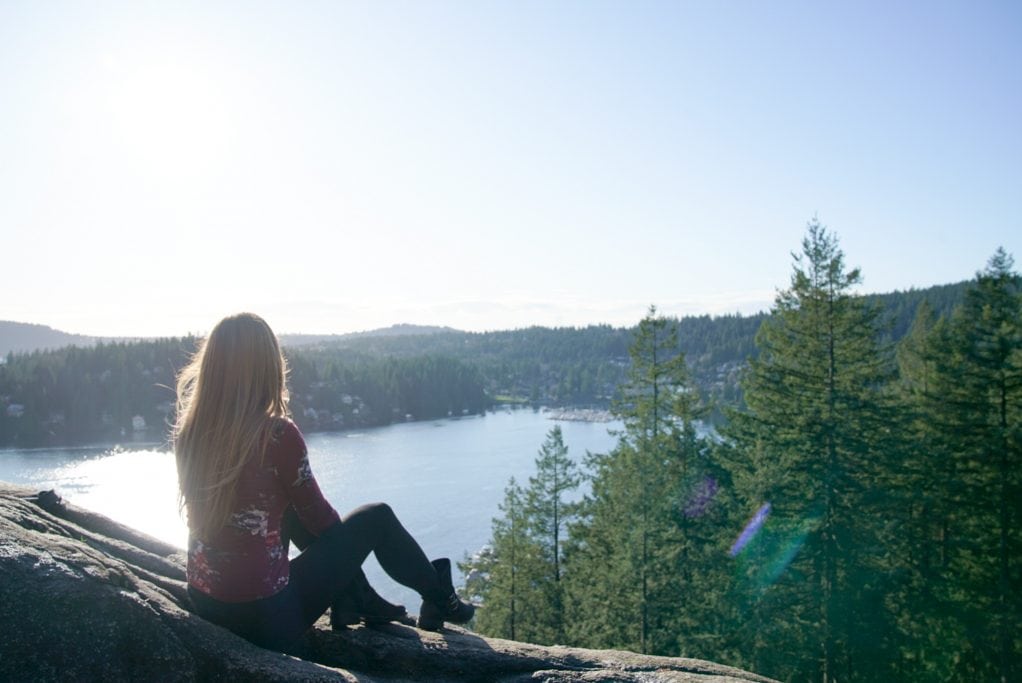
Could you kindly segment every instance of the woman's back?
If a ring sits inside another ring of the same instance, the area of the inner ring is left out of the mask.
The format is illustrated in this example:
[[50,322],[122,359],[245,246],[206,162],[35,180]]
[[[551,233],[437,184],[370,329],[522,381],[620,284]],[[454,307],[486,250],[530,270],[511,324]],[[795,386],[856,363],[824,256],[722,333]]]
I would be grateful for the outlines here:
[[288,583],[289,567],[286,548],[281,533],[281,523],[285,507],[293,505],[304,527],[317,534],[338,521],[338,515],[323,497],[311,473],[304,441],[297,427],[291,421],[277,420],[271,432],[270,442],[263,458],[251,457],[246,461],[236,484],[231,512],[226,524],[205,540],[192,536],[189,540],[188,582],[194,587],[212,597],[225,602],[242,602],[269,596],[279,591]]

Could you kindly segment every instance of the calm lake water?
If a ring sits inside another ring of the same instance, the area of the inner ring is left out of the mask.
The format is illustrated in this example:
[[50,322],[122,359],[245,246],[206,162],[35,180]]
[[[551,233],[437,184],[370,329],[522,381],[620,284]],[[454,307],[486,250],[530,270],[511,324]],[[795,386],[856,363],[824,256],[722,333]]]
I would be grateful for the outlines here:
[[[497,514],[504,490],[511,476],[523,484],[534,471],[534,458],[548,431],[556,424],[561,426],[569,454],[579,463],[588,451],[605,452],[616,443],[607,430],[620,427],[619,423],[554,422],[544,413],[518,409],[442,421],[406,423],[353,432],[306,434],[311,464],[324,493],[341,514],[366,502],[387,501],[430,557],[448,557],[457,561],[481,548],[490,538],[491,520]],[[53,488],[68,501],[99,512],[181,547],[186,545],[187,531],[177,511],[176,474],[172,455],[166,451],[125,447],[107,448],[0,450],[0,480],[46,489]],[[365,571],[384,597],[403,602],[413,613],[418,611],[417,596],[387,578],[371,556]]]

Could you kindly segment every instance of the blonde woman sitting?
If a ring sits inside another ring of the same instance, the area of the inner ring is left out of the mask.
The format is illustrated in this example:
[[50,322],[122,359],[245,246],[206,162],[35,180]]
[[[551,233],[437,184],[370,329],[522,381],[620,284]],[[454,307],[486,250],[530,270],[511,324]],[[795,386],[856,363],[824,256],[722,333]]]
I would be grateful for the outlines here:
[[[401,619],[405,609],[386,602],[371,590],[360,568],[371,551],[383,569],[398,582],[417,591],[423,598],[417,626],[436,631],[446,622],[467,623],[475,608],[459,599],[453,588],[448,559],[430,560],[386,504],[363,505],[342,518],[324,498],[312,472],[302,434],[288,416],[285,361],[276,338],[266,322],[254,314],[239,314],[220,321],[178,377],[178,402],[174,446],[182,501],[187,511],[189,538],[187,570],[188,588],[196,613],[259,645],[283,651],[289,649],[332,604],[334,626],[349,622],[353,614],[380,620]],[[291,538],[302,551],[293,561],[288,558],[288,543]]]

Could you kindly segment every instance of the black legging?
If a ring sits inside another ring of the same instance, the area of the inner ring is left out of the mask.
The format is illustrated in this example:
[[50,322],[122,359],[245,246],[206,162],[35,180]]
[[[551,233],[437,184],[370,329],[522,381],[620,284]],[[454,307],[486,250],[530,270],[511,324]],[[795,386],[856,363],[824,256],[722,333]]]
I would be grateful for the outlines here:
[[415,590],[426,598],[441,602],[445,598],[436,571],[418,544],[402,525],[388,504],[378,503],[357,508],[317,538],[303,528],[292,511],[285,515],[283,529],[285,549],[289,538],[304,551],[290,563],[290,578],[287,586],[275,595],[250,602],[228,603],[215,600],[189,586],[189,593],[196,611],[200,616],[229,629],[258,645],[279,650],[287,650],[329,607],[337,594],[353,580],[370,552],[374,552],[381,567],[396,581]]

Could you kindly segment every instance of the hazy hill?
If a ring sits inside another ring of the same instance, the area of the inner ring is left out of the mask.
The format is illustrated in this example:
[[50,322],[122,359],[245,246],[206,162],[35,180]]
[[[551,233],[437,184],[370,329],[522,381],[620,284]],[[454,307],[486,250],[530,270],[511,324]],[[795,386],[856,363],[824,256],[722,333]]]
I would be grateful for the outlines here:
[[[396,324],[388,327],[346,334],[281,334],[281,345],[288,347],[347,347],[367,352],[402,355],[429,352],[456,353],[470,347],[473,351],[498,352],[523,339],[531,341],[600,330],[599,337],[616,337],[612,343],[623,356],[631,328],[614,328],[604,325],[595,325],[584,328],[533,328],[482,333],[468,333],[450,327],[407,324]],[[688,354],[699,354],[707,360],[720,361],[722,355],[730,360],[734,355],[743,356],[752,350],[752,339],[764,313],[745,316],[688,316],[681,319],[682,344]],[[967,283],[963,282],[865,296],[884,310],[887,338],[897,340],[908,330],[919,304],[925,300],[937,314],[947,315],[961,299]],[[16,353],[58,348],[71,345],[90,346],[99,341],[130,341],[126,338],[94,337],[60,331],[44,325],[0,320],[0,357],[12,351]],[[725,345],[737,348],[725,350],[719,347],[721,333],[729,339]],[[556,354],[561,350],[555,344],[544,350]],[[700,337],[700,341],[685,338],[690,334]],[[618,339],[626,339],[624,347],[618,347]],[[531,343],[523,345],[531,351],[536,349]]]
[[[69,333],[45,325],[10,321],[0,321],[0,356],[7,356],[9,352],[19,353],[61,348],[67,346],[92,346],[98,341],[128,341],[128,338],[100,337]],[[388,327],[354,333],[317,335],[311,334],[284,334],[279,337],[284,346],[297,347],[331,343],[370,337],[426,336],[434,334],[458,332],[455,328],[406,324],[396,324]]]
[[0,321],[0,355],[5,356],[12,352],[18,353],[46,349],[54,349],[71,345],[86,346],[94,344],[97,338],[83,335],[67,333],[44,325],[6,321]]
[[937,285],[922,289],[912,289],[881,294],[867,295],[867,300],[880,306],[883,312],[884,332],[887,341],[896,341],[905,335],[911,327],[919,305],[925,301],[932,311],[939,316],[949,316],[955,306],[963,300],[969,281],[941,285]]
[[415,325],[411,324],[396,324],[388,327],[354,333],[317,335],[313,334],[281,334],[279,336],[282,346],[295,347],[342,342],[346,340],[370,337],[386,337],[425,336],[442,333],[459,332],[453,328],[448,327]]

